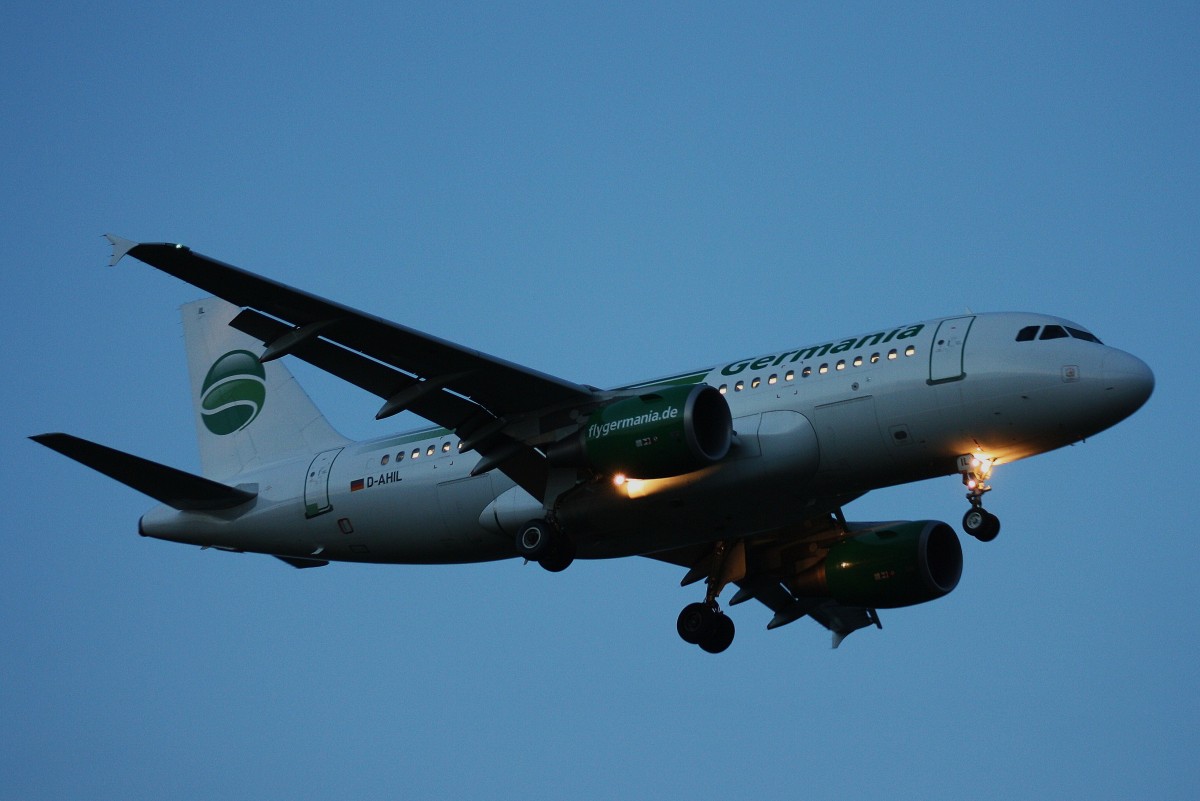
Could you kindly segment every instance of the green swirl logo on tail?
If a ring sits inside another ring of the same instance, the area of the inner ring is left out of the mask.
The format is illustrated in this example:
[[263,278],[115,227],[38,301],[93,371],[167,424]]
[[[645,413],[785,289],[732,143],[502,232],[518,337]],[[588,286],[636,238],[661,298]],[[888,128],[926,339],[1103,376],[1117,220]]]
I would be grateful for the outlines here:
[[228,435],[246,428],[261,412],[266,396],[265,371],[258,358],[248,351],[236,350],[221,356],[212,366],[205,377],[201,391],[201,414],[204,424],[211,433],[218,435]]

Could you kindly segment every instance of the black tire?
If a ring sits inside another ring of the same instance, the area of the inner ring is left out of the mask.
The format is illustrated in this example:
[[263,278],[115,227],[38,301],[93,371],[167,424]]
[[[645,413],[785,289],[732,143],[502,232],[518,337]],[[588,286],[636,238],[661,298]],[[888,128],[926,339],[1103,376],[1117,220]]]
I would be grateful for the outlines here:
[[552,548],[537,560],[541,567],[549,572],[561,572],[571,565],[575,557],[575,547],[568,537],[558,537]]
[[682,640],[690,644],[698,644],[710,631],[717,613],[710,604],[703,603],[692,603],[683,608],[677,620],[677,631]]
[[529,561],[539,561],[552,552],[555,538],[555,531],[543,520],[532,520],[519,527],[515,540],[517,554]]
[[982,542],[989,542],[995,539],[1000,530],[1000,521],[996,516],[979,507],[973,507],[965,513],[962,523],[963,529],[966,533]]
[[713,654],[725,651],[731,644],[735,635],[735,627],[731,618],[727,614],[717,613],[708,632],[697,644],[705,651]]
[[990,513],[985,513],[985,523],[980,532],[975,535],[980,542],[990,542],[996,539],[1000,531],[1000,522],[997,516]]

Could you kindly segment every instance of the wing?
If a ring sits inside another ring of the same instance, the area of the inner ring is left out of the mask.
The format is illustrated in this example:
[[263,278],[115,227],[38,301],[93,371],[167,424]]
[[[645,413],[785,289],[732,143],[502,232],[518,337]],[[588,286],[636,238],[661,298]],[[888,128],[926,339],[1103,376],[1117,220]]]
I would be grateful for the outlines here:
[[[788,587],[788,580],[806,571],[822,558],[829,544],[860,529],[852,524],[849,529],[838,511],[810,514],[797,531],[752,537],[744,539],[743,566],[737,567],[730,581],[739,588],[728,603],[732,606],[756,599],[775,613],[766,628],[774,629],[808,616],[832,632],[833,647],[837,648],[849,633],[870,626],[882,627],[875,609],[844,605],[828,598],[797,597]],[[680,583],[685,586],[717,574],[729,575],[728,568],[714,564],[720,549],[710,544],[648,555],[652,558],[690,569]]]
[[498,468],[540,500],[545,494],[548,469],[544,456],[533,446],[544,433],[543,422],[555,412],[591,407],[604,398],[596,389],[557,378],[447,341],[322,298],[210,258],[179,244],[139,244],[108,234],[114,246],[113,265],[126,254],[245,309],[230,325],[265,342],[264,361],[290,354],[368,390],[385,401],[376,417],[382,418],[408,409],[458,434],[465,450],[476,449],[483,458],[474,473]]

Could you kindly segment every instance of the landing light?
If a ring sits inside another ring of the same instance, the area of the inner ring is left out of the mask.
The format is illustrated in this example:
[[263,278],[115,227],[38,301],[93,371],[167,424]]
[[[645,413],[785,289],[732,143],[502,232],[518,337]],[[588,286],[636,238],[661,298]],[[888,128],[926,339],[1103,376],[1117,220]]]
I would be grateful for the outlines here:
[[614,474],[612,481],[617,490],[630,499],[643,497],[645,493],[643,480],[629,478],[623,473]]

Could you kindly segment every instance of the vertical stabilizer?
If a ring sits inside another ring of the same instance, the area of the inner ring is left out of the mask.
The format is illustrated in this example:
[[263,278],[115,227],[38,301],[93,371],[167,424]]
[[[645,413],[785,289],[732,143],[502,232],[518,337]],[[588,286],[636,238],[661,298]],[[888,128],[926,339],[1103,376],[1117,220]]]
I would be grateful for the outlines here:
[[259,362],[263,344],[228,325],[241,308],[215,298],[192,302],[182,307],[185,340],[202,467],[205,476],[222,481],[243,472],[287,457],[305,455],[343,446],[349,442],[333,429],[281,361]]

